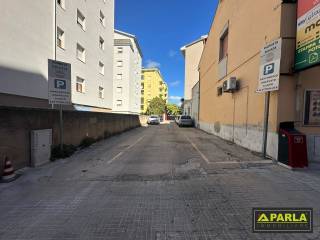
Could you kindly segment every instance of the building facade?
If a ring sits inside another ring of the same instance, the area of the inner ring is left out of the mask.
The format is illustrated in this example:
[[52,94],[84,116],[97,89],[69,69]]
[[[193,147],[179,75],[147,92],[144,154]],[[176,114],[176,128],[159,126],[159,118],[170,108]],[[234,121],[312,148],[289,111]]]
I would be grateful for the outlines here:
[[[265,104],[265,94],[257,92],[261,61],[260,51],[269,43],[281,38],[282,42],[279,84],[279,90],[271,92],[270,100],[267,154],[277,160],[278,152],[278,134],[280,122],[294,121],[296,129],[307,135],[309,161],[320,161],[320,121],[316,121],[309,124],[306,120],[306,114],[309,110],[310,100],[309,96],[311,92],[316,96],[320,88],[320,82],[317,77],[320,73],[320,66],[316,65],[300,71],[294,71],[296,44],[297,8],[296,1],[271,0],[267,1],[245,0],[243,1],[230,0],[226,1],[220,1],[216,13],[199,66],[200,78],[200,127],[204,130],[231,141],[254,151],[261,152],[263,141],[263,128]],[[223,83],[232,77],[237,79],[239,84],[236,91],[229,93],[222,91]]]
[[[1,49],[0,60],[0,106],[34,107],[45,108],[49,107],[48,102],[48,59],[54,58],[54,41],[55,37],[54,30],[54,1],[46,1],[36,0],[31,2],[3,0],[1,4],[0,12],[2,16],[0,20],[1,35],[0,38]],[[28,21],[17,21],[17,15],[21,19],[28,19]]]
[[198,109],[198,106],[193,106],[192,94],[192,90],[195,85],[199,82],[199,64],[205,44],[207,38],[207,34],[199,39],[193,42],[182,47],[181,51],[185,59],[185,71],[184,92],[183,115],[198,115],[197,113],[195,114],[195,110]]
[[[69,0],[43,1],[37,0],[32,3],[21,2],[17,3],[13,1],[5,0],[0,11],[3,17],[0,21],[2,32],[0,40],[4,50],[0,57],[0,75],[1,81],[6,83],[0,87],[1,105],[9,105],[22,107],[51,108],[52,106],[48,104],[48,59],[54,59],[71,64],[72,73],[71,90],[73,104],[72,109],[88,111],[110,111],[112,107],[113,63],[114,2],[101,0],[87,1]],[[20,16],[29,21],[12,21],[16,16]]]
[[147,110],[150,102],[153,98],[159,97],[168,102],[168,86],[166,82],[164,80],[159,69],[155,68],[148,68],[150,69],[144,68],[146,69],[142,69],[142,73],[141,92],[141,112],[145,114]]
[[142,59],[142,54],[137,38],[133,35],[123,32],[115,30],[114,39],[114,80],[113,84],[114,88],[113,93],[114,98],[113,105],[113,112],[117,113],[136,114],[140,114],[141,90],[141,81]]

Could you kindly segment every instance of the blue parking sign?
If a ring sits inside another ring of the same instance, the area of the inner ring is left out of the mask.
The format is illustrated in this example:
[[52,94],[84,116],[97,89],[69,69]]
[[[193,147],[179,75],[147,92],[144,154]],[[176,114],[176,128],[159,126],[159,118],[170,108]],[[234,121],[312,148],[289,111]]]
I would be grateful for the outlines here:
[[54,83],[55,88],[64,90],[68,87],[67,86],[66,80],[60,79],[56,79],[55,78]]
[[265,65],[264,68],[264,75],[266,75],[273,74],[275,70],[275,63],[270,63],[272,64]]

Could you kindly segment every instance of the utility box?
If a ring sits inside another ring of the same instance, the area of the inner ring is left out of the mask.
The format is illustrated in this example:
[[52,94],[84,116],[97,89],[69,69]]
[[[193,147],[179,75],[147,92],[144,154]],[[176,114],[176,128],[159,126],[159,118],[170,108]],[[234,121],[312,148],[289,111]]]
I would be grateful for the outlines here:
[[52,129],[45,129],[43,130],[37,130],[31,131],[31,166],[33,167],[37,167],[49,162],[50,160],[51,155],[52,135]]
[[294,122],[284,122],[280,123],[279,138],[279,142],[278,161],[283,164],[284,164],[293,168],[301,168],[308,167],[307,147],[306,142],[306,136],[298,131],[294,127]]

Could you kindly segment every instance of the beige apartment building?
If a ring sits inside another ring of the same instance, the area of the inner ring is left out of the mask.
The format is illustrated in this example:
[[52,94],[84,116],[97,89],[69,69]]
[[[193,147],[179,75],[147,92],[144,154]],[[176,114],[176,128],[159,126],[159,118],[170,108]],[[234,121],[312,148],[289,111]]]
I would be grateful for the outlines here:
[[181,52],[184,57],[185,61],[185,69],[184,92],[183,114],[191,116],[196,123],[198,122],[198,116],[199,94],[199,72],[198,70],[199,64],[205,44],[208,35],[205,35],[193,42],[186,45],[181,48]]
[[[220,0],[199,66],[200,78],[200,125],[202,129],[254,151],[261,152],[263,141],[263,133],[265,101],[265,93],[257,93],[261,65],[260,54],[263,47],[275,40],[282,39],[279,85],[279,90],[271,92],[269,116],[269,126],[267,152],[272,158],[277,159],[278,153],[278,139],[279,123],[289,121],[293,121],[297,130],[307,135],[307,144],[309,161],[320,161],[320,66],[316,64],[318,54],[313,52],[311,57],[307,61],[315,63],[306,68],[298,67],[300,63],[295,63],[296,41],[299,54],[306,49],[306,43],[296,39],[297,34],[297,4],[293,1],[271,0],[266,1],[248,0]],[[299,10],[298,17],[304,19],[298,25],[301,33],[315,34],[315,38],[319,39],[316,24],[311,22],[319,17],[311,12],[304,12],[306,8],[320,7],[315,1],[298,1],[299,4],[308,4]],[[232,78],[236,78],[238,83],[237,90],[228,93],[222,91],[224,82]],[[309,53],[317,48],[313,46],[308,48]],[[308,20],[310,25],[300,29]]]

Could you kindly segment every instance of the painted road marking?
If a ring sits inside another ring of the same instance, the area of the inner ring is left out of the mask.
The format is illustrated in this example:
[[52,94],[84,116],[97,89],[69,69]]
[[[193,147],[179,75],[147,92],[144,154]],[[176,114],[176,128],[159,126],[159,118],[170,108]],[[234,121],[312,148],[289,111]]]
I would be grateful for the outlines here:
[[109,161],[108,160],[107,164],[110,164],[120,157],[127,151],[129,150],[141,141],[144,137],[143,135],[142,137],[141,137],[135,142],[131,145],[127,147],[124,151],[122,151],[115,156]]
[[204,153],[202,153],[198,147],[197,148],[196,144],[191,141],[190,138],[185,135],[184,135],[185,137],[193,147],[200,155],[204,161],[208,164],[213,164],[211,165],[218,164],[272,164],[273,162],[272,160],[268,160],[254,161],[232,161],[214,162],[210,162],[207,157],[206,157]]
[[210,164],[210,161],[208,159],[199,149],[186,135],[184,135],[189,142],[193,147],[200,155],[203,159],[205,161],[206,161],[207,164]]

